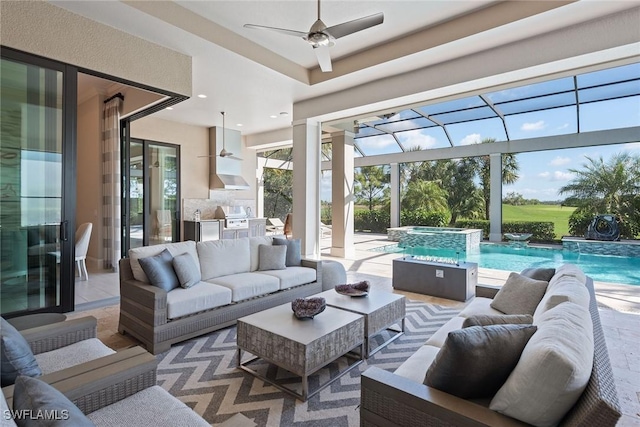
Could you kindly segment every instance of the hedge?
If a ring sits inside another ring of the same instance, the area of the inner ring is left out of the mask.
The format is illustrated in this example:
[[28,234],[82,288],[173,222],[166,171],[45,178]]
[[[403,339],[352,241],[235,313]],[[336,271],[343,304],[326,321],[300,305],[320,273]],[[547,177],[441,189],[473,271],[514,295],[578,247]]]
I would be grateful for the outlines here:
[[356,211],[354,215],[354,227],[356,231],[367,231],[375,233],[382,233],[386,235],[387,229],[390,225],[390,214],[388,211],[376,210],[371,211],[365,210],[360,211]]
[[[502,223],[502,233],[532,233],[531,242],[550,242],[555,241],[554,222],[527,221],[511,221]],[[490,233],[490,221],[486,220],[457,220],[454,226],[458,228],[464,228],[481,229],[483,232],[483,238],[487,238]]]
[[405,210],[401,211],[400,220],[402,226],[421,226],[440,227],[444,227],[448,225],[449,215],[441,212],[430,212],[422,209],[416,210]]

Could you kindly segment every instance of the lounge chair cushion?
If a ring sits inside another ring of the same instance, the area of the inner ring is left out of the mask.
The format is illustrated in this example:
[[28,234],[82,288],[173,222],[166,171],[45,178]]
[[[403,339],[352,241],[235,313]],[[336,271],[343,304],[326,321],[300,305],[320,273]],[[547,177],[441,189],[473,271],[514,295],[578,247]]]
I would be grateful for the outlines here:
[[480,398],[493,396],[504,383],[516,365],[525,346],[536,330],[536,326],[530,325],[492,325],[488,326],[474,326],[450,332],[446,341],[428,370],[424,380],[425,384],[461,398]]
[[161,426],[184,427],[210,427],[210,425],[195,412],[181,401],[172,396],[161,387],[156,385],[145,389],[113,404],[88,414],[88,418],[98,427],[105,426],[157,427]]
[[42,375],[41,369],[29,345],[22,335],[8,322],[4,318],[0,318],[0,322],[1,328],[0,333],[1,373],[1,383],[3,387],[14,383],[19,374],[25,375],[33,377]]
[[[93,427],[94,425],[64,394],[45,382],[38,379],[25,376],[20,376],[16,379],[13,400],[13,409],[17,411],[31,411],[32,414],[46,413],[59,415],[59,419],[48,419],[44,422],[36,416],[32,417],[25,417],[20,420],[20,427],[37,427],[45,425],[51,427]],[[66,417],[61,416],[66,413]]]
[[115,351],[108,347],[97,338],[92,338],[77,342],[61,348],[47,352],[37,354],[35,357],[41,369],[43,374],[47,374],[71,367],[115,353]]

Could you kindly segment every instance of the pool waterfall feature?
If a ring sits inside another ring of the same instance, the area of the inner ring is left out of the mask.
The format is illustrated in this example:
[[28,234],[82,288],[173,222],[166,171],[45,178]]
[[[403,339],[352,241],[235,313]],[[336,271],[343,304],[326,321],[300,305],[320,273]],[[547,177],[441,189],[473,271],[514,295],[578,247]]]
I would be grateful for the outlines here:
[[436,249],[440,249],[459,253],[463,259],[465,254],[479,253],[482,239],[482,230],[478,229],[447,228],[442,227],[406,226],[402,227],[387,228],[387,237],[389,241],[398,242],[398,246],[403,248],[408,252],[415,247]]

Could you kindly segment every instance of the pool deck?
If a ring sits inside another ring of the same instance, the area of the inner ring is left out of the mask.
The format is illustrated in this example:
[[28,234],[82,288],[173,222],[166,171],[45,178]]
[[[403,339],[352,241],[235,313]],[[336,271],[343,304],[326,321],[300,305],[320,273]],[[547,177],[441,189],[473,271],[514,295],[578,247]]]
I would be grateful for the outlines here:
[[[617,427],[640,426],[640,286],[632,286],[594,281],[597,301],[600,308],[600,314],[614,374],[615,383],[623,414]],[[330,255],[331,238],[321,239],[321,251],[322,259],[338,261],[344,265],[350,282],[368,280],[372,288],[403,294],[409,299],[427,302],[462,309],[465,303],[407,292],[395,291],[391,286],[392,268],[392,260],[401,256],[401,253],[388,253],[371,251],[371,249],[395,243],[387,240],[387,235],[358,233],[354,235],[355,255],[352,259],[337,258]],[[500,286],[505,282],[510,272],[499,270],[479,268],[478,282],[482,284]]]

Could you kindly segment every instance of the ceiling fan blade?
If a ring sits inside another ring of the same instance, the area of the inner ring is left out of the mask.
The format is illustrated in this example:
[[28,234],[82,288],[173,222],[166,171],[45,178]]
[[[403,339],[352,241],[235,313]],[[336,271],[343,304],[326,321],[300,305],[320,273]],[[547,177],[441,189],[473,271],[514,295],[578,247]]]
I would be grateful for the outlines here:
[[330,54],[329,50],[329,46],[320,46],[318,47],[314,47],[313,49],[315,53],[322,72],[332,72],[332,66]]
[[244,24],[244,28],[256,29],[261,30],[268,30],[278,32],[282,34],[294,36],[304,38],[306,38],[308,34],[304,32],[293,30],[265,26],[250,24]]
[[382,12],[375,14],[326,28],[324,32],[328,33],[336,39],[360,31],[383,23],[384,17]]

